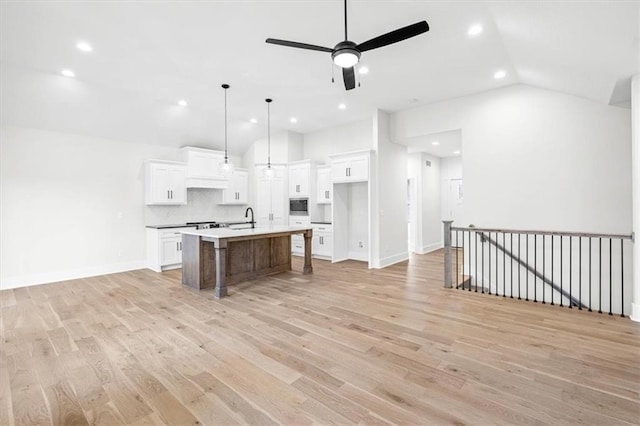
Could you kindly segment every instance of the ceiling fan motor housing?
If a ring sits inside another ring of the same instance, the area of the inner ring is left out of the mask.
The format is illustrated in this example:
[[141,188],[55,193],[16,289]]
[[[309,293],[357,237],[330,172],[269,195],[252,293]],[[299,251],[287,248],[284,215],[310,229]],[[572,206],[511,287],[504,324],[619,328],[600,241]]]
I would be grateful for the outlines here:
[[[338,65],[344,68],[348,68],[353,66],[358,63],[360,58],[361,54],[357,47],[356,43],[346,40],[337,44],[331,54],[332,60]],[[348,62],[343,62],[340,57],[344,57]]]

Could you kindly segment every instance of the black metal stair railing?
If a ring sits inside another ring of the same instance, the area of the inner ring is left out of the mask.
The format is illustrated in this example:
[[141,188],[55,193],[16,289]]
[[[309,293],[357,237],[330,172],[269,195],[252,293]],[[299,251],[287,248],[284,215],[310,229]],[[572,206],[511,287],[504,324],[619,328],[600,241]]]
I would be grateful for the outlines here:
[[625,287],[625,282],[631,281],[629,268],[625,268],[625,262],[631,262],[632,235],[519,230],[483,229],[472,227],[452,227],[450,221],[445,221],[445,287],[467,290],[540,303],[580,309],[596,310],[600,313],[618,314],[622,316],[630,310],[630,286]]

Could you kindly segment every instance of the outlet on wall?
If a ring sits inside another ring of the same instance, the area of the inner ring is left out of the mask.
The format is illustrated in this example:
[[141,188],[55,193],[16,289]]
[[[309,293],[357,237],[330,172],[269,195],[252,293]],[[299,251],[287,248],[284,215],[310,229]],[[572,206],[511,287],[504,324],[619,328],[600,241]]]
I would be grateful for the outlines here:
[[361,241],[358,242],[358,247],[360,248],[364,248],[364,243]]

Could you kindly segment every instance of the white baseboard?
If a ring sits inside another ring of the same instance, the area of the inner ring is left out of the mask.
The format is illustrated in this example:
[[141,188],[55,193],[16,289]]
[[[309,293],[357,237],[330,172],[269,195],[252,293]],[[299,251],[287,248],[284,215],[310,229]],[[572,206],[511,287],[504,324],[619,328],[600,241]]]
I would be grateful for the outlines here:
[[140,261],[120,263],[73,270],[59,271],[29,275],[2,278],[0,282],[0,290],[10,289],[50,283],[70,280],[115,273],[124,272],[132,270],[142,269],[147,267],[146,261],[142,260]]
[[417,247],[416,251],[415,252],[419,254],[426,254],[435,251],[444,247],[443,243],[441,242],[431,244],[420,247]]
[[380,269],[400,262],[405,261],[409,259],[409,255],[408,250],[382,259],[374,260],[372,266],[376,269]]

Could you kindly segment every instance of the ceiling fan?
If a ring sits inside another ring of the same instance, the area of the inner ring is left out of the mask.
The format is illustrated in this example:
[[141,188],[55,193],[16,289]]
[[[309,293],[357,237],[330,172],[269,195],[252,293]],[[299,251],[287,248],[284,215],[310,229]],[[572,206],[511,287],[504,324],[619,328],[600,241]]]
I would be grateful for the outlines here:
[[344,1],[345,40],[340,42],[333,48],[291,41],[269,38],[265,39],[267,43],[330,53],[334,63],[342,68],[344,82],[346,90],[350,90],[355,88],[355,76],[354,67],[359,61],[362,52],[386,46],[418,35],[426,32],[430,29],[427,21],[421,21],[411,25],[397,29],[359,44],[357,44],[352,41],[348,40],[347,23],[347,0]]

